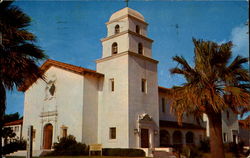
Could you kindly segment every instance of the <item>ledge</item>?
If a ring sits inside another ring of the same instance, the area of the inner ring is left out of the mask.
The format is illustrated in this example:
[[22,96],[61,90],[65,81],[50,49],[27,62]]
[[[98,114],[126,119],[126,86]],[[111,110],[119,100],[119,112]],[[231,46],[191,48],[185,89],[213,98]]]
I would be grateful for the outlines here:
[[128,17],[129,18],[131,18],[137,20],[137,21],[142,23],[146,25],[148,25],[148,23],[138,18],[131,15],[124,15],[111,21],[104,23],[107,25],[120,20]]
[[130,30],[125,30],[127,31],[123,31],[117,34],[113,35],[110,36],[105,38],[101,39],[101,42],[103,42],[111,39],[125,34],[128,33],[134,35],[138,37],[140,37],[152,43],[153,41],[153,40],[147,37],[137,33]]
[[151,62],[154,63],[158,64],[158,61],[153,59],[139,54],[131,51],[126,51],[124,52],[123,52],[110,56],[100,59],[98,59],[97,58],[96,63],[98,63],[109,60],[120,57],[121,56],[128,55],[135,56],[137,57]]

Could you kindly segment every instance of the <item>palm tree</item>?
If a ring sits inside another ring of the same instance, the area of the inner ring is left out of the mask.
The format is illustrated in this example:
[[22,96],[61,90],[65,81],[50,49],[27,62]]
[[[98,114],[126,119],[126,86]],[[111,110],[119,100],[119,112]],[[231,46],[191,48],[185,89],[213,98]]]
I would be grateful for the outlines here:
[[249,73],[246,69],[244,69],[242,64],[248,62],[248,59],[238,56],[229,64],[229,61],[232,55],[232,51],[231,51],[233,44],[229,42],[219,45],[213,42],[193,39],[194,47],[195,45],[194,54],[195,54],[194,59],[195,67],[190,66],[184,58],[180,56],[173,57],[173,60],[177,62],[178,66],[169,71],[173,74],[179,74],[185,76],[186,82],[181,86],[172,87],[168,92],[168,96],[170,101],[171,110],[177,117],[179,123],[181,123],[183,115],[193,115],[196,119],[201,119],[204,113],[208,116],[209,124],[210,138],[211,154],[213,158],[223,158],[225,157],[222,138],[222,113],[225,109],[229,109],[238,114],[242,114],[245,112],[250,110],[250,103],[249,99],[250,95],[249,90],[250,87],[248,83],[250,78]]
[[[0,4],[0,36],[1,34],[0,43],[0,129],[2,129],[3,123],[2,125],[6,106],[6,90],[12,90],[37,79],[38,78],[43,78],[43,73],[37,65],[38,61],[46,58],[46,56],[41,49],[34,44],[36,37],[26,29],[30,24],[31,20],[29,16],[22,12],[18,7],[11,5],[12,1],[5,1]],[[0,158],[2,157],[2,139],[0,139],[0,154]],[[0,138],[2,137],[2,130],[0,130]]]

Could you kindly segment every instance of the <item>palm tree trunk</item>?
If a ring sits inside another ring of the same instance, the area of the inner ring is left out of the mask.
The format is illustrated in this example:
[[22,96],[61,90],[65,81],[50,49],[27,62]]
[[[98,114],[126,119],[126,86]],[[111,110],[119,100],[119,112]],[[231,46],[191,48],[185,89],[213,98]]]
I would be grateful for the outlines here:
[[3,134],[2,132],[4,119],[4,115],[6,107],[6,92],[2,82],[0,82],[0,158],[2,158],[3,151],[2,148],[3,150],[2,145],[2,138]]
[[211,158],[225,158],[224,148],[222,138],[222,122],[221,113],[209,113],[211,114],[206,114],[208,115],[209,123],[210,142],[211,154]]

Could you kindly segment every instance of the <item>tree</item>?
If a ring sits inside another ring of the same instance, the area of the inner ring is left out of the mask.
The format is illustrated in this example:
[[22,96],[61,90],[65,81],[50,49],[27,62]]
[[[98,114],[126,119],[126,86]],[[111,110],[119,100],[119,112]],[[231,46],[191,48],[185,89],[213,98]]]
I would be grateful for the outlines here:
[[15,113],[9,114],[5,114],[4,117],[4,123],[6,123],[21,119],[19,113],[17,112]]
[[[36,36],[27,30],[27,27],[30,26],[31,19],[19,8],[16,6],[11,5],[13,1],[3,1],[0,5],[0,36],[1,34],[0,43],[0,138],[2,137],[2,129],[4,116],[6,105],[6,90],[12,90],[21,86],[37,80],[39,78],[44,78],[42,70],[41,71],[37,65],[38,61],[47,57],[39,47],[35,45]],[[2,157],[2,139],[0,139],[0,154],[0,158]]]
[[177,62],[178,66],[169,71],[173,74],[183,75],[187,81],[181,86],[176,86],[168,90],[168,97],[170,101],[171,110],[177,117],[179,123],[181,123],[183,115],[193,115],[198,120],[202,118],[203,114],[207,115],[209,120],[210,142],[212,158],[223,158],[225,157],[222,138],[222,127],[221,114],[225,109],[229,109],[238,114],[242,114],[245,112],[250,110],[250,103],[249,99],[250,95],[249,90],[249,80],[250,78],[248,70],[244,69],[243,64],[248,62],[248,59],[238,56],[229,64],[229,61],[232,55],[232,51],[231,51],[233,44],[229,42],[219,45],[213,42],[193,39],[194,47],[194,61],[195,65],[194,67],[190,66],[186,60],[181,56],[176,56],[172,59]]
[[[7,144],[7,139],[10,138],[14,138],[16,135],[14,131],[9,127],[3,127],[2,129],[2,133],[3,133],[2,137],[4,141],[4,144]],[[10,114],[5,114],[4,117],[3,124],[17,120],[21,119],[19,114],[17,111],[16,113]]]
[[10,139],[15,137],[16,135],[13,130],[9,127],[4,127],[2,131],[3,131],[3,136],[2,137],[4,140],[4,144],[7,144],[7,141],[9,137]]

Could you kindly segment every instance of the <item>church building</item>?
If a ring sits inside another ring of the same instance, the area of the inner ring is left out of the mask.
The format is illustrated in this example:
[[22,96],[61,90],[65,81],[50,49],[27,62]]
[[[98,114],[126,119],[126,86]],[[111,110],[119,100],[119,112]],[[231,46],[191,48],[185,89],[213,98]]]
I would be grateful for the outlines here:
[[26,140],[27,136],[28,125],[33,125],[33,144],[34,150],[47,150],[52,148],[53,143],[58,141],[61,137],[69,135],[75,136],[77,141],[88,144],[101,144],[106,148],[153,148],[161,146],[163,147],[181,144],[197,144],[206,136],[206,129],[193,121],[193,119],[185,118],[182,126],[178,125],[174,116],[170,114],[170,108],[165,97],[167,88],[159,87],[157,68],[158,61],[152,58],[152,46],[153,40],[147,36],[148,24],[140,13],[130,8],[126,7],[114,13],[106,24],[107,26],[107,37],[101,39],[103,49],[101,59],[96,59],[96,70],[92,70],[49,59],[40,67],[45,71],[46,80],[39,79],[32,84],[24,86],[19,90],[25,91],[23,130],[23,135]]

